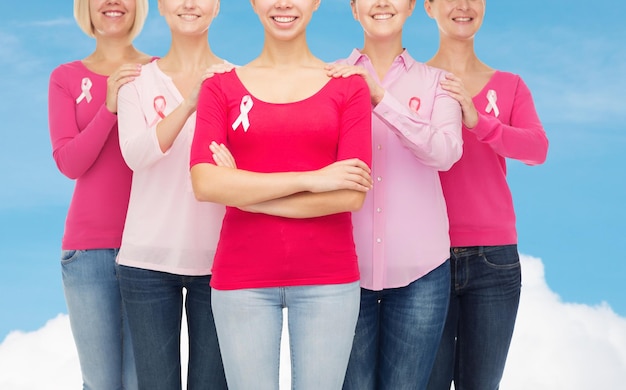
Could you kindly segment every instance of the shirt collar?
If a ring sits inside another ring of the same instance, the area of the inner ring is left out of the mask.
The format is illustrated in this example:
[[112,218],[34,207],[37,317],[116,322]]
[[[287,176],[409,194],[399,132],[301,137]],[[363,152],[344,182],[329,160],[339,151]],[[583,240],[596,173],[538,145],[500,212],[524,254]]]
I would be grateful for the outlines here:
[[[411,68],[416,62],[411,56],[405,48],[402,53],[394,60],[394,65],[398,64],[402,66],[407,70]],[[362,54],[359,50],[355,48],[346,60],[349,65],[362,65],[364,61],[370,62],[369,58],[364,54]]]

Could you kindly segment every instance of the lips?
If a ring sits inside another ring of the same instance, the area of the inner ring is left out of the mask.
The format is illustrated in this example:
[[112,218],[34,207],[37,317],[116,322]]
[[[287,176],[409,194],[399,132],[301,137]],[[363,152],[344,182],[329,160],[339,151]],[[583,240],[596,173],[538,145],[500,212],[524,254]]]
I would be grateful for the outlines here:
[[107,17],[115,18],[122,17],[125,13],[121,11],[116,11],[110,10],[112,11],[104,11],[103,14]]
[[178,16],[182,19],[186,21],[194,21],[201,17],[199,15],[191,14],[179,14]]
[[296,17],[294,16],[275,16],[271,18],[278,23],[290,23],[296,20]]
[[385,13],[383,14],[376,14],[371,17],[375,20],[386,20],[391,19],[394,15],[390,13]]

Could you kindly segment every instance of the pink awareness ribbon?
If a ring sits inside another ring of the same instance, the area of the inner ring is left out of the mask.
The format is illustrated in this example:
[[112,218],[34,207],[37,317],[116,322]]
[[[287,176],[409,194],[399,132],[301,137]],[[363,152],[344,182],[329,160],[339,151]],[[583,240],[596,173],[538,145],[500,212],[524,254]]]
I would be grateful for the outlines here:
[[91,80],[87,77],[86,77],[82,79],[81,84],[81,94],[77,97],[76,102],[76,104],[79,104],[84,98],[88,104],[92,100],[92,96],[90,92],[90,90],[92,86],[93,85]]
[[421,105],[421,100],[417,97],[412,97],[409,101],[409,107],[413,112],[417,113]]
[[247,131],[250,125],[248,114],[253,106],[253,102],[250,95],[244,95],[242,99],[240,105],[240,114],[232,125],[232,130],[236,130],[239,125],[241,124],[245,133]]
[[496,104],[497,102],[497,95],[495,90],[490,89],[487,93],[487,96],[488,104],[484,110],[488,113],[494,112],[495,117],[499,117],[499,110]]
[[155,111],[157,115],[156,115],[154,119],[150,124],[149,126],[151,127],[157,124],[160,119],[164,119],[165,117],[164,111],[166,107],[166,100],[164,96],[160,95],[154,98],[153,105]]

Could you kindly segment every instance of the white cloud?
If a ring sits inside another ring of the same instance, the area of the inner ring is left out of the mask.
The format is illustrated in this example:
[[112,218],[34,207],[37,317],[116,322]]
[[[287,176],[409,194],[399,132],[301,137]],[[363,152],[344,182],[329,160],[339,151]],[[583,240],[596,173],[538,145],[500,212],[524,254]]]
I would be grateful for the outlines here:
[[[555,389],[586,390],[591,388],[610,389],[619,387],[626,371],[626,319],[618,316],[605,303],[594,307],[563,302],[546,284],[543,265],[539,259],[522,255],[523,273],[523,292],[515,334],[501,388],[512,390],[551,390]],[[0,388],[13,390],[58,389],[80,388],[80,373],[67,316],[59,315],[39,330],[31,333],[11,332],[0,346]],[[281,357],[281,366],[286,369],[281,372],[281,388],[289,389],[288,357],[284,348]],[[186,355],[186,337],[184,333],[182,353]]]
[[605,303],[593,307],[585,305],[563,302],[558,295],[551,291],[545,281],[544,268],[541,260],[529,257],[523,257],[523,293],[516,328],[502,385],[503,389],[560,389],[583,390],[595,388],[600,389],[612,389],[619,388],[626,370],[626,318],[620,317]]

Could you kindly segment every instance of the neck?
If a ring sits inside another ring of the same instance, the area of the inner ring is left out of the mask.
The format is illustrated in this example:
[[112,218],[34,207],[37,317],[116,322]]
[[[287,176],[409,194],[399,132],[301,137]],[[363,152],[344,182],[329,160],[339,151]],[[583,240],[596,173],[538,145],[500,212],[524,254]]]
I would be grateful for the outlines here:
[[449,39],[441,36],[438,50],[431,60],[428,61],[429,64],[459,75],[467,73],[479,68],[483,65],[476,55],[474,49],[474,39],[464,41]]
[[306,41],[306,38],[303,33],[302,36],[289,41],[282,41],[273,39],[266,37],[262,51],[258,58],[254,61],[262,66],[284,68],[306,66],[315,62],[316,58],[310,50]]
[[220,60],[214,54],[211,49],[208,42],[208,34],[203,34],[195,37],[173,35],[170,48],[166,55],[159,61],[160,66],[165,70],[176,71],[191,71],[199,69],[205,69],[211,65],[216,63]]
[[90,56],[91,59],[100,61],[121,62],[128,62],[128,60],[136,57],[139,53],[137,49],[132,45],[132,41],[128,37],[122,38],[112,38],[96,37],[96,49]]
[[372,40],[365,37],[364,42],[364,47],[360,52],[366,55],[370,60],[380,80],[381,80],[391,67],[394,61],[404,50],[400,34],[399,35],[387,40]]

